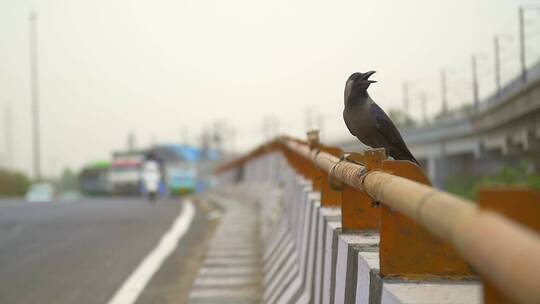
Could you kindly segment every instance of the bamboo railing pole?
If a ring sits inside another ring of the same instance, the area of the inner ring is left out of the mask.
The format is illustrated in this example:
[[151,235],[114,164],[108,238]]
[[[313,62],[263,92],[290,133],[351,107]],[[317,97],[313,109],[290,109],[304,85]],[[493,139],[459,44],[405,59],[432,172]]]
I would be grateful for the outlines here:
[[432,233],[441,238],[451,241],[455,240],[454,232],[457,227],[463,224],[464,221],[476,215],[478,208],[473,203],[458,197],[402,177],[395,176],[381,171],[368,172],[364,179],[363,188],[372,198],[378,201],[383,202],[391,208],[396,210],[414,220],[418,223],[428,228]]

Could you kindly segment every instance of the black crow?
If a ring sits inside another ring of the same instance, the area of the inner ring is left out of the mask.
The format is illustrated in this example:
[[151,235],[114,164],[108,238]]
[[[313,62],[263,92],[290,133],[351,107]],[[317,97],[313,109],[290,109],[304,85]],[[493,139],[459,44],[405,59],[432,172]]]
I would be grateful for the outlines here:
[[385,148],[387,153],[396,160],[408,160],[418,164],[417,161],[408,149],[398,130],[390,119],[386,114],[370,97],[367,90],[371,83],[377,82],[368,78],[376,71],[370,71],[365,73],[353,73],[348,79],[346,83],[344,96],[345,98],[345,106],[343,114],[344,121],[351,134],[355,136],[364,144],[373,148]]

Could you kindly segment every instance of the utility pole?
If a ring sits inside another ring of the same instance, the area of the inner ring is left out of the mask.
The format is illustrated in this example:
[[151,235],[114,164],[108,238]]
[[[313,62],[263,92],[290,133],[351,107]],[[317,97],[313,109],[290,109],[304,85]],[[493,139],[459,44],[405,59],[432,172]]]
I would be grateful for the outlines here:
[[405,113],[408,118],[409,116],[409,86],[408,82],[404,82],[403,85],[403,104]]
[[33,157],[34,177],[37,181],[41,180],[40,151],[40,131],[39,108],[39,93],[38,60],[38,46],[37,37],[38,33],[37,24],[37,15],[35,12],[31,12],[29,16],[30,30],[29,34],[30,50],[30,63],[31,85],[32,112],[33,130]]
[[324,116],[322,113],[319,113],[318,117],[317,115],[317,127],[319,131],[320,136],[320,140],[323,141],[324,141],[324,127],[325,123]]
[[442,113],[445,114],[446,114],[448,110],[447,91],[447,85],[446,72],[443,68],[441,71],[441,95],[442,109]]
[[424,92],[420,94],[421,103],[422,113],[422,120],[424,125],[426,125],[428,120],[427,117],[427,96]]
[[527,78],[526,62],[525,45],[525,30],[524,13],[524,9],[523,7],[519,7],[519,28],[520,50],[521,73],[522,82],[526,84]]
[[276,116],[272,116],[273,133],[272,137],[275,137],[279,135],[279,129],[280,125],[279,118]]
[[13,151],[12,142],[12,119],[11,106],[7,104],[5,106],[5,114],[4,112],[5,118],[5,161],[7,166],[9,166],[12,162]]
[[267,141],[271,140],[279,134],[279,119],[274,115],[266,115],[263,119],[263,127],[262,125],[263,130],[264,140]]
[[264,142],[268,141],[271,136],[271,124],[269,120],[269,118],[267,115],[263,117],[262,124],[262,128],[263,140]]
[[188,128],[184,126],[181,131],[181,143],[186,146],[189,145],[189,132]]
[[496,92],[498,98],[500,95],[501,88],[500,75],[500,48],[499,37],[495,35],[494,40],[494,49],[495,69],[495,76]]
[[477,68],[477,63],[476,56],[472,54],[471,60],[472,72],[472,76],[473,96],[474,106],[477,110],[479,107],[479,94],[478,87]]
[[131,132],[128,134],[127,143],[128,147],[128,151],[133,152],[136,148],[135,136],[133,132]]
[[232,156],[236,155],[236,129],[233,127],[231,127],[230,132],[230,136],[231,150],[230,152]]
[[224,128],[223,124],[219,121],[214,121],[213,128],[213,140],[215,145],[215,149],[221,154],[224,152],[223,147],[224,134],[223,132]]
[[306,131],[308,131],[312,129],[313,125],[313,110],[311,106],[307,106],[305,112],[305,127]]

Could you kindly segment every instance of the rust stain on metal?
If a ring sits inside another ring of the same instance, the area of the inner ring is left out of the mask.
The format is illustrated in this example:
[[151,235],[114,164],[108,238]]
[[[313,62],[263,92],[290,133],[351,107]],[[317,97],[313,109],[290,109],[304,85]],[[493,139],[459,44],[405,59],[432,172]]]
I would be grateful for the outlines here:
[[379,148],[375,149],[371,149],[367,150],[366,151],[364,155],[364,164],[366,167],[368,171],[377,170],[382,170],[382,162],[387,159],[386,153],[384,148]]
[[379,223],[380,208],[378,208],[372,203],[372,199],[365,192],[349,186],[347,186],[341,191],[342,203],[341,207],[342,209],[342,227],[343,231],[350,231],[368,229],[378,229]]
[[[379,229],[380,209],[376,207],[371,197],[363,191],[347,185],[342,191],[342,227],[343,231],[348,231],[368,229]],[[346,156],[346,159],[355,163],[365,165],[367,170],[374,169],[380,169],[382,160],[385,158],[384,148],[382,151],[368,150],[365,154],[355,153],[351,153]],[[364,172],[357,172],[358,176]],[[367,166],[368,163],[371,167]]]
[[488,187],[480,189],[478,197],[479,206],[483,209],[488,209],[499,213],[530,228],[540,232],[540,193],[537,192],[526,187]]
[[[478,201],[480,208],[497,212],[537,232],[540,232],[540,193],[525,187],[486,187],[479,190],[478,197]],[[511,304],[516,303],[508,298],[500,291],[488,280],[483,277],[484,304]]]
[[[382,277],[427,278],[438,276],[460,279],[461,278],[474,276],[469,266],[448,243],[436,237],[412,220],[382,204],[380,218],[380,269]],[[382,162],[382,169],[386,172],[413,180],[430,186],[430,182],[418,166],[408,161],[393,161],[387,160]]]
[[[337,206],[341,206],[342,202],[342,198],[341,193],[338,189],[343,188],[344,184],[339,181],[335,180],[335,178],[330,175],[323,170],[319,169],[321,173],[321,207]],[[334,156],[338,157],[342,154],[342,150],[336,147],[333,147],[321,145],[319,149]]]

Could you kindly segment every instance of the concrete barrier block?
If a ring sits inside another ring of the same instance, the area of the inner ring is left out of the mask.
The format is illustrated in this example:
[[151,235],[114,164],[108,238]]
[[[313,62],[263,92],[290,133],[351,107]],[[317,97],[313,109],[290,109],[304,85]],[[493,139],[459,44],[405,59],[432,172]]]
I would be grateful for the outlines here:
[[277,253],[275,259],[270,262],[264,262],[263,270],[265,274],[264,278],[264,282],[265,286],[268,286],[268,289],[272,289],[272,281],[279,281],[275,279],[278,275],[278,273],[282,270],[289,259],[295,259],[294,245],[292,241],[288,238],[284,238],[283,245],[278,249],[280,249]]
[[315,257],[314,228],[316,225],[316,210],[315,206],[320,197],[319,193],[313,192],[311,186],[304,183],[302,179],[297,178],[298,184],[294,192],[297,199],[294,203],[293,210],[294,216],[290,218],[291,223],[294,227],[291,231],[290,235],[294,243],[294,251],[291,258],[295,260],[295,266],[284,264],[284,271],[280,273],[279,285],[273,288],[274,292],[269,292],[268,298],[268,303],[307,303],[311,302],[311,286],[308,282],[312,281],[314,257]]
[[306,303],[310,303],[312,300],[311,296],[312,292],[313,268],[313,263],[315,255],[315,234],[317,222],[316,211],[316,206],[320,198],[320,193],[311,191],[311,187],[304,187],[303,204],[301,214],[301,219],[303,231],[300,236],[300,257],[299,259],[301,272],[299,273],[300,277],[301,285],[299,289],[293,297],[293,302],[299,304]]
[[313,303],[314,293],[314,283],[315,263],[317,255],[319,254],[317,250],[317,234],[319,222],[318,214],[320,206],[320,192],[311,192],[308,196],[309,204],[311,205],[309,235],[309,241],[307,255],[307,260],[305,273],[303,283],[303,294],[297,303]]
[[288,231],[288,226],[286,221],[283,219],[279,221],[277,226],[268,236],[262,238],[264,243],[262,257],[264,261],[269,261],[272,257],[276,255],[277,248],[280,246],[284,238]]
[[379,234],[375,232],[362,232],[358,233],[344,233],[339,235],[337,239],[337,257],[335,283],[334,303],[355,303],[356,298],[358,267],[358,252],[365,251],[374,252],[378,250]]
[[265,281],[268,277],[268,284],[264,287],[263,298],[265,303],[274,303],[281,297],[282,297],[292,281],[298,276],[299,269],[294,248],[292,241],[288,242],[290,244],[284,252],[281,259],[277,262],[278,266],[276,271],[271,274],[265,275]]
[[324,251],[325,256],[324,261],[324,267],[323,274],[325,278],[323,282],[323,289],[322,304],[334,304],[335,277],[336,271],[335,267],[337,259],[337,246],[338,242],[337,240],[338,236],[341,232],[341,220],[335,222],[330,220],[326,225],[325,238],[325,247]]
[[360,251],[358,253],[357,274],[356,297],[356,304],[376,304],[380,303],[382,288],[382,280],[379,275],[379,252],[368,252]]
[[392,279],[382,279],[379,275],[379,252],[367,252],[359,251],[358,256],[356,294],[356,304],[372,304],[423,303],[428,304],[435,303],[440,304],[475,303],[482,303],[481,290],[482,292],[481,283],[474,281],[452,281],[448,280],[430,281],[419,281]]
[[325,261],[325,246],[326,242],[325,233],[328,221],[340,222],[341,210],[339,207],[322,207],[317,210],[318,222],[317,230],[316,235],[317,246],[316,253],[317,251],[315,270],[314,297],[314,304],[321,304],[323,295],[323,283],[325,279],[325,273],[324,269]]

